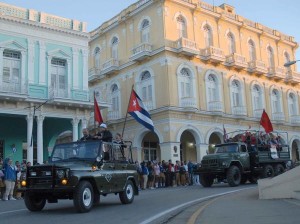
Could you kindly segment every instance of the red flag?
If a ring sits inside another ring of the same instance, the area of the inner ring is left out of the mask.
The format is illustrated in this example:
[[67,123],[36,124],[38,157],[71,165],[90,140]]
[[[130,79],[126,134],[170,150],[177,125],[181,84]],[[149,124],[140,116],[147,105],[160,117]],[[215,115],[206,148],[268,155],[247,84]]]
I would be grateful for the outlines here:
[[260,124],[263,128],[264,128],[266,133],[272,132],[273,131],[273,127],[268,115],[265,111],[264,109],[261,117]]
[[101,113],[96,99],[95,94],[94,95],[94,120],[98,122],[99,124],[103,123],[103,121]]

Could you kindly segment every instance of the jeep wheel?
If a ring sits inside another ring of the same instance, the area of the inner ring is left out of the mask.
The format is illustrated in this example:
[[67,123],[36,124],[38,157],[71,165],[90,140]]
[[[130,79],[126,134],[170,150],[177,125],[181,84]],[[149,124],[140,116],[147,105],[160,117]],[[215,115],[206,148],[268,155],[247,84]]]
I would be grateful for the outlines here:
[[203,187],[211,187],[214,181],[214,177],[207,174],[201,174],[200,177],[200,182]]
[[44,207],[46,203],[46,199],[33,195],[34,194],[25,193],[24,198],[25,204],[28,210],[32,211],[33,212],[37,211],[41,211]]
[[90,211],[93,205],[94,198],[94,194],[92,186],[89,181],[81,181],[75,189],[74,194],[74,200],[73,198],[74,205],[77,211],[81,213],[88,212]]
[[265,165],[263,171],[262,175],[264,179],[265,178],[274,177],[274,170],[272,166],[270,165]]
[[229,186],[234,187],[239,185],[241,181],[241,174],[240,170],[236,165],[235,167],[234,165],[230,167],[227,172],[227,179]]
[[122,203],[123,204],[128,204],[133,202],[134,198],[134,188],[133,184],[131,180],[128,180],[125,187],[124,191],[120,192],[119,195],[120,200]]
[[283,173],[284,173],[285,170],[283,165],[281,164],[277,164],[277,166],[276,164],[274,168],[275,176],[282,174]]

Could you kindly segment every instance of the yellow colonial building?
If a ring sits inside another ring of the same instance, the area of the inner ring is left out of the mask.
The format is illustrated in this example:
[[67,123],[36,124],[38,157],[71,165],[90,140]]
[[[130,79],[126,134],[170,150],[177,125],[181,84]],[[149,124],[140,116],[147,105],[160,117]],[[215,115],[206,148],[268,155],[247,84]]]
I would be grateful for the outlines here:
[[98,103],[109,102],[109,107],[101,111],[112,133],[122,132],[132,85],[149,110],[155,127],[155,133],[149,131],[129,116],[125,129],[124,138],[132,141],[137,160],[189,160],[200,162],[210,146],[223,141],[223,124],[228,132],[249,128],[258,130],[263,108],[268,114],[276,131],[287,131],[289,139],[285,139],[290,146],[292,160],[299,160],[300,138],[299,92],[300,74],[296,72],[295,65],[285,69],[284,63],[295,59],[295,52],[298,46],[292,37],[236,14],[234,7],[226,4],[216,7],[199,0],[140,0],[91,32],[89,70],[89,85],[91,90],[96,92]]

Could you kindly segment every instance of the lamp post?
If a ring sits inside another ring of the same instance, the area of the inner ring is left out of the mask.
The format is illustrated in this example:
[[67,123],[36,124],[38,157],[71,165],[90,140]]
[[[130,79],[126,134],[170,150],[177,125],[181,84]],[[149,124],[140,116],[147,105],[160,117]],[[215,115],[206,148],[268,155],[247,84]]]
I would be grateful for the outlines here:
[[285,67],[289,67],[294,64],[298,61],[300,61],[300,60],[293,60],[295,61],[290,61],[285,63],[284,66]]

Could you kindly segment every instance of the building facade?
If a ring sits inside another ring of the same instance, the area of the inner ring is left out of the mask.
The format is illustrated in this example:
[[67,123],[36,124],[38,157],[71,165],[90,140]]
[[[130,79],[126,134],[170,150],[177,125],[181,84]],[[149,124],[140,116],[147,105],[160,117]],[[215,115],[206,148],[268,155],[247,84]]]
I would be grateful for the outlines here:
[[92,108],[89,97],[88,84],[88,41],[89,35],[86,31],[86,23],[64,18],[33,10],[0,3],[0,126],[0,157],[12,157],[15,161],[24,159],[33,162],[43,163],[48,157],[49,153],[58,138],[64,139],[71,134],[73,140],[77,140],[80,134],[79,130],[87,124]]
[[127,120],[123,137],[132,141],[137,160],[190,160],[199,162],[212,145],[223,142],[223,124],[227,132],[235,131],[241,129],[261,130],[259,123],[264,108],[268,114],[275,130],[288,133],[287,143],[290,147],[292,160],[299,160],[300,137],[299,92],[300,74],[296,72],[295,64],[289,68],[282,67],[284,63],[295,59],[295,52],[298,46],[292,37],[236,14],[234,7],[224,4],[218,7],[206,3],[200,0],[140,0],[123,11],[90,33],[89,85],[91,90],[96,91],[99,100],[106,98],[110,104],[110,108],[101,110],[111,129],[114,133],[122,131],[132,85],[148,108],[154,122],[155,130],[153,134],[130,117]]

